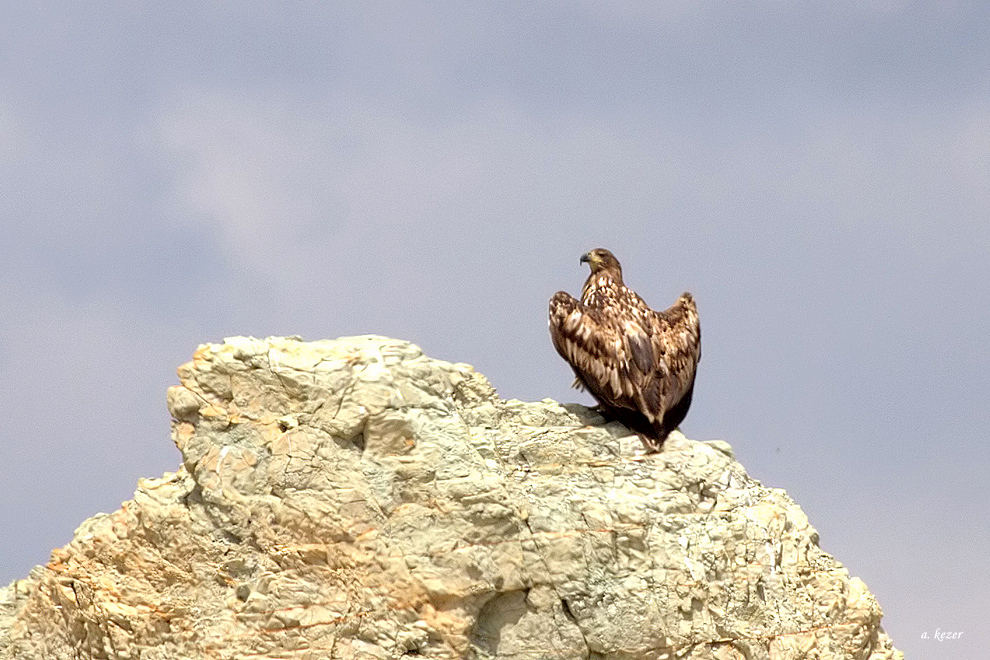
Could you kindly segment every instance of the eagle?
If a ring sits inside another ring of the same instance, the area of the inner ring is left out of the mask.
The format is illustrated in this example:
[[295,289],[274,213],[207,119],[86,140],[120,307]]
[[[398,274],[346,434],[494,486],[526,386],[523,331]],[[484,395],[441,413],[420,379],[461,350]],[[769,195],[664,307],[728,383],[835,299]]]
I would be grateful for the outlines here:
[[554,294],[549,303],[549,330],[555,349],[571,366],[576,376],[573,386],[589,391],[600,404],[599,409],[604,417],[620,421],[640,436],[648,453],[658,452],[671,431],[685,418],[691,403],[697,365],[700,359],[700,329],[698,313],[692,295],[685,291],[669,309],[655,312],[632,290],[623,283],[620,263],[610,251],[599,247],[581,256],[580,262],[589,264],[591,272],[583,287],[580,301],[562,290]]

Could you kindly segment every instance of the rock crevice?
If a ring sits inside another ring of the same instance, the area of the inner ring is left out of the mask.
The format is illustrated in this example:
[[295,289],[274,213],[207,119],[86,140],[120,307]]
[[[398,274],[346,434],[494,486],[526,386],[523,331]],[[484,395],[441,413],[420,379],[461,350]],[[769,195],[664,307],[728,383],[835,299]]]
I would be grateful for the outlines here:
[[696,442],[674,432],[659,454],[643,455],[639,439],[581,406],[501,400],[485,378],[468,366],[430,359],[406,341],[369,336],[307,343],[295,338],[235,338],[200,348],[168,393],[173,439],[183,456],[177,472],[140,482],[134,497],[117,511],[85,521],[67,547],[54,551],[48,564],[0,591],[0,657],[19,658],[513,658],[703,659],[822,658],[880,660],[901,658],[880,625],[881,609],[864,584],[818,547],[817,534],[799,507],[782,490],[765,487],[747,475],[724,441]]

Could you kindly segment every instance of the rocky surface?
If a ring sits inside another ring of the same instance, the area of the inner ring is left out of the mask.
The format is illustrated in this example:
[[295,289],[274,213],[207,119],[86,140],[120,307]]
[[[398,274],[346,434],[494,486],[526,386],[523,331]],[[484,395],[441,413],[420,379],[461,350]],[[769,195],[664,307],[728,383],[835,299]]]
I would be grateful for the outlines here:
[[28,577],[0,590],[0,658],[263,658],[692,659],[829,658],[877,660],[902,657],[880,626],[881,609],[864,584],[818,547],[816,533],[799,507],[783,491],[764,487],[748,476],[725,442],[694,442],[675,432],[658,455],[643,455],[639,439],[581,406],[501,400],[486,380],[469,366],[433,360],[407,342],[371,336],[307,343],[294,339],[233,339],[200,348],[168,393],[175,442],[184,457],[178,472],[140,482],[134,497],[113,514],[101,514],[81,524],[72,542]]

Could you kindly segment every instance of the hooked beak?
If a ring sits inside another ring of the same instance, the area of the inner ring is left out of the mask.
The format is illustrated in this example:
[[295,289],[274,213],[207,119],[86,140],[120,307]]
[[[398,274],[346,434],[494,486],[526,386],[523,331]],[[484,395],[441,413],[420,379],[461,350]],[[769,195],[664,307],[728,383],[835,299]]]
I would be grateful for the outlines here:
[[580,263],[589,263],[590,261],[589,253],[584,253],[586,254],[581,255],[579,262]]

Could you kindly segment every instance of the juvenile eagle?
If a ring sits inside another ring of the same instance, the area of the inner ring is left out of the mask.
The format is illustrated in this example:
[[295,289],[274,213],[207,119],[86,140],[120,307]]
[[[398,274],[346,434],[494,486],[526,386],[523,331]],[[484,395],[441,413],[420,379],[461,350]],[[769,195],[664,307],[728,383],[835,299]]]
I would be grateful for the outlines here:
[[700,327],[696,306],[690,293],[684,292],[673,306],[664,311],[654,311],[632,290],[623,285],[620,263],[608,250],[600,248],[584,254],[579,261],[589,264],[591,272],[583,287],[580,302],[562,290],[553,295],[549,304],[549,329],[555,349],[572,367],[576,375],[574,386],[589,391],[599,403],[604,416],[621,422],[640,435],[648,452],[657,452],[668,435],[685,418],[691,402],[696,370],[700,357]]

